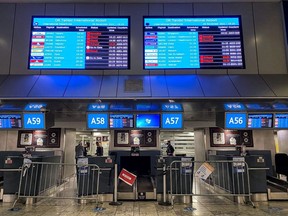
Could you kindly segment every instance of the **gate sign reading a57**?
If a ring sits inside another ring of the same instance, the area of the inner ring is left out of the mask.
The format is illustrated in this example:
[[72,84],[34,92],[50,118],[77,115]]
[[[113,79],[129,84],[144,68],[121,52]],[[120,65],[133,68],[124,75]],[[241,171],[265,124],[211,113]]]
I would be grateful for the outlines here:
[[246,113],[225,113],[225,128],[228,129],[242,129],[246,128],[246,122],[247,120]]
[[162,116],[162,128],[167,129],[179,129],[183,128],[183,117],[182,113],[163,113]]
[[45,129],[45,117],[44,113],[25,113],[23,114],[24,118],[24,122],[23,127],[25,129]]

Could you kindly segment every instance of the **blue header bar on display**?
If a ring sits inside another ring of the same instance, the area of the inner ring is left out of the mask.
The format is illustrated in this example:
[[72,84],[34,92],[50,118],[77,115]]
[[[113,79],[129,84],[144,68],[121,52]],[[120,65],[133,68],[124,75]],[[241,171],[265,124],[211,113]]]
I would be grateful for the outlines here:
[[86,18],[76,17],[59,17],[55,18],[43,17],[36,17],[34,18],[33,19],[33,26],[128,26],[128,18],[120,18],[122,17],[116,18],[110,18],[102,17],[104,18],[98,17],[91,18],[85,17]]
[[239,25],[239,18],[235,17],[219,18],[213,18],[209,17],[205,18],[206,17],[200,18],[194,18],[190,17],[192,18],[144,18],[144,26],[194,26],[222,26],[220,25],[226,26],[230,26]]

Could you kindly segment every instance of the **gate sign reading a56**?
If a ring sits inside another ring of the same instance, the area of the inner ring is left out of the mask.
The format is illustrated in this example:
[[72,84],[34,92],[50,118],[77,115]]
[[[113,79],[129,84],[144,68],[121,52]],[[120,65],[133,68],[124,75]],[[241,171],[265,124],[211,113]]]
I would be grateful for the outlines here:
[[182,113],[163,113],[162,116],[162,128],[167,129],[182,129],[183,127],[183,117]]
[[88,113],[87,116],[87,128],[90,129],[107,129],[108,127],[108,114],[106,113]]
[[45,129],[45,117],[44,113],[25,113],[23,114],[24,118],[24,122],[23,127],[25,129]]
[[225,128],[228,129],[242,129],[246,128],[246,125],[247,117],[246,113],[225,113]]

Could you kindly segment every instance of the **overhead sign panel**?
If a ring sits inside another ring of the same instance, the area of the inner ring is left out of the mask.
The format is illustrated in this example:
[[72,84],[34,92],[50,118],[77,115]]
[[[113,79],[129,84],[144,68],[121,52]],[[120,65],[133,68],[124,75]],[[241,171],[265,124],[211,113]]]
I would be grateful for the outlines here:
[[228,129],[245,129],[246,127],[247,118],[247,114],[245,113],[225,113],[225,128]]
[[23,128],[26,129],[45,129],[45,114],[43,113],[24,113],[23,116]]
[[97,111],[95,112],[102,111],[107,111],[109,107],[110,106],[106,103],[96,103],[94,104],[88,104],[87,110],[90,111]]
[[108,114],[106,113],[87,113],[87,128],[90,129],[108,129],[108,123],[109,119],[108,118]]
[[173,112],[178,111],[183,111],[183,108],[181,104],[177,103],[165,103],[167,104],[162,104],[162,111],[175,111]]
[[163,113],[162,116],[162,122],[161,127],[164,129],[182,129],[183,127],[183,114],[181,113]]

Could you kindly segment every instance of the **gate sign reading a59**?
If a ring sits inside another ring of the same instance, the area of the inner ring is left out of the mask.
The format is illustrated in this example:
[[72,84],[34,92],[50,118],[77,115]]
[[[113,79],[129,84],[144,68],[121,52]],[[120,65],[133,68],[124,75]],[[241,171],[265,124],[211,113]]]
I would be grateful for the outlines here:
[[183,128],[183,117],[182,113],[163,113],[162,116],[162,128],[167,129],[179,129]]
[[107,129],[108,127],[108,114],[106,113],[88,113],[87,116],[87,128],[90,129]]
[[24,121],[23,128],[26,129],[45,129],[45,117],[44,113],[25,113],[23,114],[24,118],[23,117]]
[[225,128],[228,129],[242,129],[246,128],[246,122],[247,120],[246,113],[225,113]]

